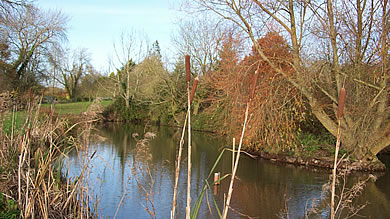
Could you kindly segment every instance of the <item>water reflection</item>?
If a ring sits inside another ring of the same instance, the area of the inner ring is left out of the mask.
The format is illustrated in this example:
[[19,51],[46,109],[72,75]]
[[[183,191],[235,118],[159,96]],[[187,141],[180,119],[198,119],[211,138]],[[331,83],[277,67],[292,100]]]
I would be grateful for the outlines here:
[[[90,154],[96,150],[98,155],[91,161],[88,177],[91,197],[97,198],[100,204],[98,214],[105,217],[113,217],[117,212],[117,218],[150,218],[146,208],[151,211],[154,206],[157,218],[169,218],[172,203],[176,150],[181,133],[180,129],[164,127],[159,127],[125,124],[106,124],[98,128],[98,133],[102,138],[90,145],[86,152]],[[303,218],[305,210],[311,208],[312,200],[321,198],[322,185],[328,181],[328,171],[311,169],[280,164],[262,160],[254,160],[244,155],[240,161],[231,204],[233,211],[229,211],[229,218],[246,218],[247,215],[259,218],[277,218],[284,212],[288,211],[289,218]],[[226,143],[220,138],[205,133],[193,132],[193,147],[192,188],[191,195],[193,204],[200,193],[211,168]],[[360,213],[370,218],[390,218],[390,192],[387,185],[390,180],[390,174],[386,174],[375,182],[368,183],[366,189],[360,197],[361,202],[368,200],[370,204]],[[218,218],[213,198],[219,209],[222,209],[225,195],[228,189],[229,179],[224,179],[215,191],[209,191],[201,204],[200,211],[197,218]],[[187,153],[185,149],[179,182],[177,208],[177,218],[184,218],[186,202],[186,175]],[[137,153],[136,140],[132,137],[132,133],[139,133],[141,139],[145,131],[156,133],[156,137],[151,140],[145,152],[149,154],[150,160],[145,159]],[[81,172],[80,158],[84,153],[75,151],[69,154],[70,164],[69,177],[76,176]],[[216,170],[222,176],[231,172],[231,153],[226,151]],[[139,173],[142,168],[150,170],[151,178],[144,177]],[[153,207],[146,199],[147,192],[152,199]],[[133,172],[137,162],[140,168],[137,172]],[[141,190],[139,182],[145,187],[146,193]],[[214,196],[210,193],[216,192]]]

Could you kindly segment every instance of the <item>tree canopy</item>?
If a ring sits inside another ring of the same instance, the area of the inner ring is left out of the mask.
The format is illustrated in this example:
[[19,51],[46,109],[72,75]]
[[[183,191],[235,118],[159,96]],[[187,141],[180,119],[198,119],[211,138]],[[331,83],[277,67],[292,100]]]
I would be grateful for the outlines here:
[[[336,114],[339,91],[344,86],[347,92],[345,115],[342,119],[342,142],[345,149],[351,152],[352,157],[367,160],[376,159],[375,155],[384,148],[390,144],[389,101],[388,87],[389,69],[387,62],[389,58],[389,9],[387,0],[375,1],[363,1],[351,2],[346,0],[335,3],[331,0],[321,1],[279,1],[275,2],[252,0],[254,1],[232,1],[228,0],[216,1],[199,0],[191,2],[194,10],[208,10],[220,17],[223,23],[232,25],[238,28],[236,32],[243,32],[250,41],[260,58],[266,63],[272,71],[283,76],[304,98],[309,107],[311,112],[330,133],[336,136],[337,124]],[[288,65],[292,67],[285,69],[267,53],[267,49],[256,39],[265,34],[267,28],[279,30],[280,34],[286,38],[291,55]]]

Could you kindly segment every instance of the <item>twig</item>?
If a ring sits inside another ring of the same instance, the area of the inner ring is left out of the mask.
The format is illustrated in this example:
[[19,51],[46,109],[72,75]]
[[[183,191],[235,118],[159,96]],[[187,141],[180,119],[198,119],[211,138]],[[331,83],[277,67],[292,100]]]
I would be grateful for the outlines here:
[[126,195],[127,189],[129,183],[127,182],[124,190],[122,194],[122,196],[118,205],[115,213],[113,219],[115,219],[119,211],[119,210],[123,203],[123,201]]
[[231,207],[229,207],[232,211],[243,217],[245,217],[251,219],[260,218],[258,217],[254,217],[250,216],[238,211],[238,210],[235,209]]
[[[258,157],[255,155],[253,155],[245,151],[243,151],[239,152],[245,154],[253,159],[256,159]],[[227,148],[225,149],[234,153],[233,154],[238,152],[229,148]]]
[[13,197],[6,194],[7,193],[3,193],[1,194],[8,198],[14,201],[16,201]]

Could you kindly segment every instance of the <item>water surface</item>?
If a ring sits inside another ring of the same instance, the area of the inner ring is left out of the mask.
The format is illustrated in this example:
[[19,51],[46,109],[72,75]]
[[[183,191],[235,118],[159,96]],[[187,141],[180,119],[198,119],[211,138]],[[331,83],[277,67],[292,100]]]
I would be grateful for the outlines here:
[[[90,155],[96,151],[86,170],[86,179],[91,200],[98,200],[97,212],[100,217],[113,218],[116,213],[116,218],[148,218],[154,214],[159,218],[169,218],[172,205],[176,153],[181,132],[179,128],[163,127],[158,127],[128,124],[106,124],[96,130],[100,137],[91,141],[89,147],[83,151],[74,151],[69,154],[69,164],[68,177],[73,178],[78,176],[82,170],[86,154]],[[305,212],[311,208],[313,201],[321,199],[323,185],[329,180],[329,171],[325,170],[287,165],[260,159],[253,159],[247,156],[241,156],[231,203],[232,209],[229,213],[228,218],[279,218],[288,214],[289,218],[304,218]],[[204,182],[221,151],[226,144],[225,139],[207,133],[193,132],[192,137],[192,166],[191,193],[193,206],[205,183]],[[359,214],[368,218],[390,218],[390,190],[388,184],[390,180],[390,174],[387,172],[375,182],[369,182],[356,203],[369,203]],[[218,187],[211,188],[204,197],[199,211],[198,218],[219,218],[215,205],[222,211],[223,202],[229,186],[230,178],[226,178]],[[182,167],[179,182],[177,210],[177,218],[185,218],[187,179],[187,151],[184,149]],[[216,169],[222,176],[231,172],[231,152],[225,152]],[[150,144],[142,147],[136,146],[136,142],[132,135],[138,132],[141,139],[146,131],[156,133],[156,138],[150,140]],[[364,179],[366,175],[351,177],[347,182],[354,182],[359,179]],[[321,217],[326,218],[326,210]],[[318,215],[311,218],[322,218]]]

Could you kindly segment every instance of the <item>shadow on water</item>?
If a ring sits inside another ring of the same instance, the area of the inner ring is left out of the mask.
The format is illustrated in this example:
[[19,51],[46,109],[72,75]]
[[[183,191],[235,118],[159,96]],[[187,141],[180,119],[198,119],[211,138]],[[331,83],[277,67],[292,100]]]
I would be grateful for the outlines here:
[[[172,203],[176,150],[182,130],[178,128],[150,126],[146,128],[142,125],[112,123],[103,125],[96,130],[99,136],[98,140],[92,142],[87,150],[90,154],[96,150],[98,155],[91,161],[88,173],[88,182],[91,197],[98,199],[99,203],[98,214],[112,219],[123,196],[123,201],[116,218],[149,218],[149,214],[145,210],[148,206],[145,200],[145,195],[141,192],[132,169],[137,158],[136,147],[136,142],[131,134],[138,133],[142,139],[144,131],[154,132],[157,136],[150,141],[148,152],[151,159],[142,163],[151,170],[153,182],[151,189],[157,218],[169,218]],[[329,171],[281,164],[259,159],[255,160],[244,155],[240,161],[231,204],[233,210],[229,214],[229,218],[243,218],[247,215],[259,218],[277,218],[280,214],[288,209],[289,218],[302,218],[306,209],[311,208],[312,200],[321,198],[322,185],[326,183],[329,177]],[[201,191],[204,181],[226,142],[222,139],[207,133],[193,132],[193,149],[192,190],[191,192],[193,205],[197,196]],[[368,218],[390,218],[390,189],[387,185],[390,181],[390,173],[387,172],[375,182],[370,182],[358,200],[363,203],[367,200],[370,204],[360,213]],[[209,191],[207,197],[203,201],[197,218],[217,218],[217,213],[213,205],[212,198],[214,197],[219,208],[222,209],[224,197],[229,185],[229,180],[223,180],[213,196]],[[183,150],[184,157],[179,182],[177,211],[177,218],[184,218],[185,214],[186,199],[187,165],[187,150]],[[69,156],[69,177],[77,176],[81,170],[80,157],[86,153],[73,151]],[[231,152],[226,152],[216,169],[222,176],[231,172]],[[209,211],[208,201],[213,211]],[[147,184],[148,180],[140,181]],[[138,158],[142,162],[143,158]]]

